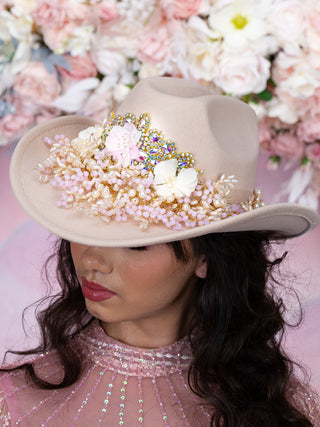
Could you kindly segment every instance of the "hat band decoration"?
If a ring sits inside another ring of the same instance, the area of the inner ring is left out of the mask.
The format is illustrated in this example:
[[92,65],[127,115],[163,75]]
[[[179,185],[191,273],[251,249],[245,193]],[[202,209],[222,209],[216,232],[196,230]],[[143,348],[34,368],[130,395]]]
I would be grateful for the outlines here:
[[209,179],[202,183],[200,178],[203,172],[194,168],[195,162],[191,153],[177,153],[174,141],[165,139],[160,130],[150,128],[150,117],[146,112],[138,117],[130,113],[121,116],[110,113],[109,117],[102,124],[82,130],[76,138],[70,140],[63,135],[56,135],[54,141],[47,137],[43,139],[50,147],[50,154],[44,162],[38,165],[39,181],[49,184],[63,191],[57,205],[62,208],[78,208],[87,215],[101,218],[105,222],[115,221],[122,222],[132,219],[138,223],[141,229],[145,229],[152,224],[164,224],[168,229],[178,230],[206,225],[265,205],[261,198],[261,191],[256,189],[246,201],[236,204],[230,202],[230,193],[237,182],[235,175],[227,176],[223,173],[217,181]]

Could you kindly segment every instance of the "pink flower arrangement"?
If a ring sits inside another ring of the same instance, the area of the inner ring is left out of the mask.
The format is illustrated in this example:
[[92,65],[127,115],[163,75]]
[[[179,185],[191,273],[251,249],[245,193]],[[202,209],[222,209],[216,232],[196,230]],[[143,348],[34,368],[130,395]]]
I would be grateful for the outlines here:
[[[320,10],[315,0],[260,1],[244,0],[237,2],[221,0],[208,1],[198,0],[143,0],[136,2],[106,0],[82,2],[75,0],[38,0],[33,2],[5,2],[0,9],[0,20],[3,26],[1,43],[3,47],[0,110],[1,145],[17,140],[28,127],[61,114],[79,113],[93,116],[101,121],[121,100],[123,96],[142,78],[153,75],[176,76],[199,81],[217,93],[228,94],[249,103],[256,111],[260,120],[259,131],[262,149],[271,156],[266,167],[276,169],[282,161],[292,167],[292,178],[296,170],[310,170],[310,182],[305,188],[305,194],[313,193],[313,200],[320,196],[313,185],[319,178],[320,104]],[[121,160],[127,162],[136,155],[135,145],[130,142],[127,157]],[[308,196],[300,200],[306,202]]]

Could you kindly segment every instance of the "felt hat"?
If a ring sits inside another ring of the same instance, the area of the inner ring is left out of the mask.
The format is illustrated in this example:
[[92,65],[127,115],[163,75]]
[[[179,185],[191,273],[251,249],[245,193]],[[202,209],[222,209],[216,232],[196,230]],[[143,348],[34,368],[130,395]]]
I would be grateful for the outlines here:
[[11,183],[17,199],[29,215],[41,225],[62,238],[87,245],[117,247],[133,247],[186,239],[210,233],[261,230],[279,231],[290,237],[298,236],[314,228],[319,222],[319,215],[308,207],[290,203],[263,205],[260,192],[254,190],[259,145],[256,114],[247,104],[227,96],[217,95],[195,82],[167,77],[152,77],[139,81],[113,115],[101,125],[91,118],[76,115],[59,117],[35,127],[22,137],[13,154],[10,170]]

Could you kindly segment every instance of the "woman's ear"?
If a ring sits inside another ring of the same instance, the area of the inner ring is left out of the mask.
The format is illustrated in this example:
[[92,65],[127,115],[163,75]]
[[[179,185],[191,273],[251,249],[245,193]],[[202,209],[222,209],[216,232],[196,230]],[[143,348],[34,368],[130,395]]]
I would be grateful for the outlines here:
[[207,263],[204,256],[202,256],[199,260],[195,270],[195,275],[200,278],[206,278],[207,274]]

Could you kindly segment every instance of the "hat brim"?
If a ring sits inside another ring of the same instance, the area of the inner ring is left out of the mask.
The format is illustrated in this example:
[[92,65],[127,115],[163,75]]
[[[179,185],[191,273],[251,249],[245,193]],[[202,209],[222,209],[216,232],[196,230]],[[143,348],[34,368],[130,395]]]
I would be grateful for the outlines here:
[[10,168],[10,177],[13,190],[21,205],[32,218],[49,231],[67,240],[87,245],[111,247],[133,247],[186,239],[211,233],[262,230],[278,231],[289,237],[296,237],[314,228],[319,222],[319,215],[311,208],[296,204],[283,203],[269,205],[202,226],[176,231],[160,225],[151,225],[145,230],[141,230],[135,220],[119,223],[114,220],[107,223],[96,217],[90,217],[75,208],[67,209],[58,207],[57,202],[60,197],[60,191],[48,184],[41,183],[32,171],[48,156],[49,148],[42,140],[45,135],[53,138],[55,134],[62,134],[71,138],[78,134],[81,130],[94,124],[94,119],[78,116],[68,116],[58,118],[34,128],[22,138],[13,155]]

